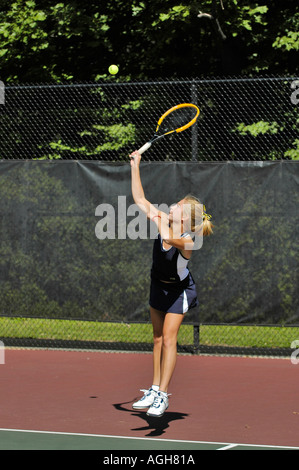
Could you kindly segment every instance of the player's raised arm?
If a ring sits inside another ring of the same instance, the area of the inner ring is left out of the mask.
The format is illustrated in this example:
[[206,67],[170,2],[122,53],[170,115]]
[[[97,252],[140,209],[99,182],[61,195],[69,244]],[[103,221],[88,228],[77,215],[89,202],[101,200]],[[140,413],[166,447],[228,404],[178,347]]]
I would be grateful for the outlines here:
[[133,198],[135,203],[142,211],[146,213],[147,217],[151,219],[155,216],[159,215],[158,209],[146,199],[143,188],[140,175],[140,167],[139,169],[141,156],[138,151],[134,151],[130,156],[131,172],[131,186]]

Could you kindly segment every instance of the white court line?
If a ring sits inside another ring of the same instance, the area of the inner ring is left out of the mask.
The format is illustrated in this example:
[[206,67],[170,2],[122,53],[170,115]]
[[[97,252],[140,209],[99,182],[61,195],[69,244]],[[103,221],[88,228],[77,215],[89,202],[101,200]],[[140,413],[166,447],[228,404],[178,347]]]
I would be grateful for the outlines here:
[[227,450],[238,446],[240,444],[231,444],[227,445],[218,449],[215,450],[221,450],[219,451],[226,450]]
[[235,444],[229,443],[218,442],[208,441],[198,441],[186,440],[149,438],[142,437],[122,436],[109,435],[93,434],[80,433],[60,432],[51,431],[35,430],[13,429],[4,428],[0,428],[0,432],[3,431],[30,433],[73,436],[86,437],[106,438],[115,439],[142,440],[148,441],[169,442],[200,444],[217,445],[225,446],[216,450],[225,450],[237,446],[255,447],[259,447],[277,449],[286,449],[299,450],[299,447],[289,446],[282,446],[254,444],[236,443]]
[[102,438],[119,439],[138,440],[164,442],[190,443],[193,444],[204,444],[225,445],[229,445],[228,443],[214,442],[199,441],[185,440],[169,439],[147,438],[143,437],[123,436],[108,435],[96,434],[76,433],[66,432],[61,432],[38,430],[11,429],[5,428],[0,428],[0,432],[5,431],[29,433],[47,434],[58,435],[63,435],[75,437],[75,436],[84,437],[93,437]]

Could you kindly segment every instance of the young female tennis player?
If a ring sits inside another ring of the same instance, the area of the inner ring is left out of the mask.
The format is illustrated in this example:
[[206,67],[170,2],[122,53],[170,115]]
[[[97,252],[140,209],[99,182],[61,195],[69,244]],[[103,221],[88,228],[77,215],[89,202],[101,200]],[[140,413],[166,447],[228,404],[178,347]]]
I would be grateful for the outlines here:
[[141,409],[148,408],[147,415],[158,417],[162,416],[169,405],[168,394],[168,387],[175,368],[177,353],[177,335],[185,313],[198,304],[196,289],[194,281],[188,267],[188,263],[191,257],[194,241],[189,232],[195,233],[201,230],[203,235],[211,235],[212,229],[211,216],[205,213],[202,205],[195,197],[187,196],[176,204],[171,207],[169,214],[160,211],[145,198],[139,171],[141,155],[136,151],[130,155],[131,163],[131,179],[133,199],[140,209],[145,212],[148,218],[155,222],[158,228],[158,236],[155,240],[153,250],[153,261],[151,273],[150,302],[150,311],[153,328],[153,377],[152,386],[147,390],[140,390],[144,392],[143,398],[133,404],[133,409]]

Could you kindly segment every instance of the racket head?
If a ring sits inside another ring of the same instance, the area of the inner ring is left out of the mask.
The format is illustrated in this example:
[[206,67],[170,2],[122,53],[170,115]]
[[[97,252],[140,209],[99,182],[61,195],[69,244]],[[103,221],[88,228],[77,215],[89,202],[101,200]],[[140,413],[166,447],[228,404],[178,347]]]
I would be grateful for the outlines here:
[[178,105],[174,106],[165,112],[160,118],[157,125],[156,132],[156,136],[161,136],[169,134],[174,132],[178,133],[183,131],[195,124],[200,112],[199,108],[195,105],[191,103],[183,103]]

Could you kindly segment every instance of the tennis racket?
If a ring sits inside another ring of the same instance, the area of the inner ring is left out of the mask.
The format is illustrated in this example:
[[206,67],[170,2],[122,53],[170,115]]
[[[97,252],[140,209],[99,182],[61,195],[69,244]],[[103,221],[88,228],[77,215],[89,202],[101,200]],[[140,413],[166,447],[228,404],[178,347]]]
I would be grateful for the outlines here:
[[141,154],[150,148],[153,143],[162,138],[173,133],[179,133],[187,129],[193,125],[196,121],[198,117],[200,112],[199,108],[195,105],[190,103],[184,103],[172,107],[162,115],[158,121],[157,127],[154,136],[137,151]]

